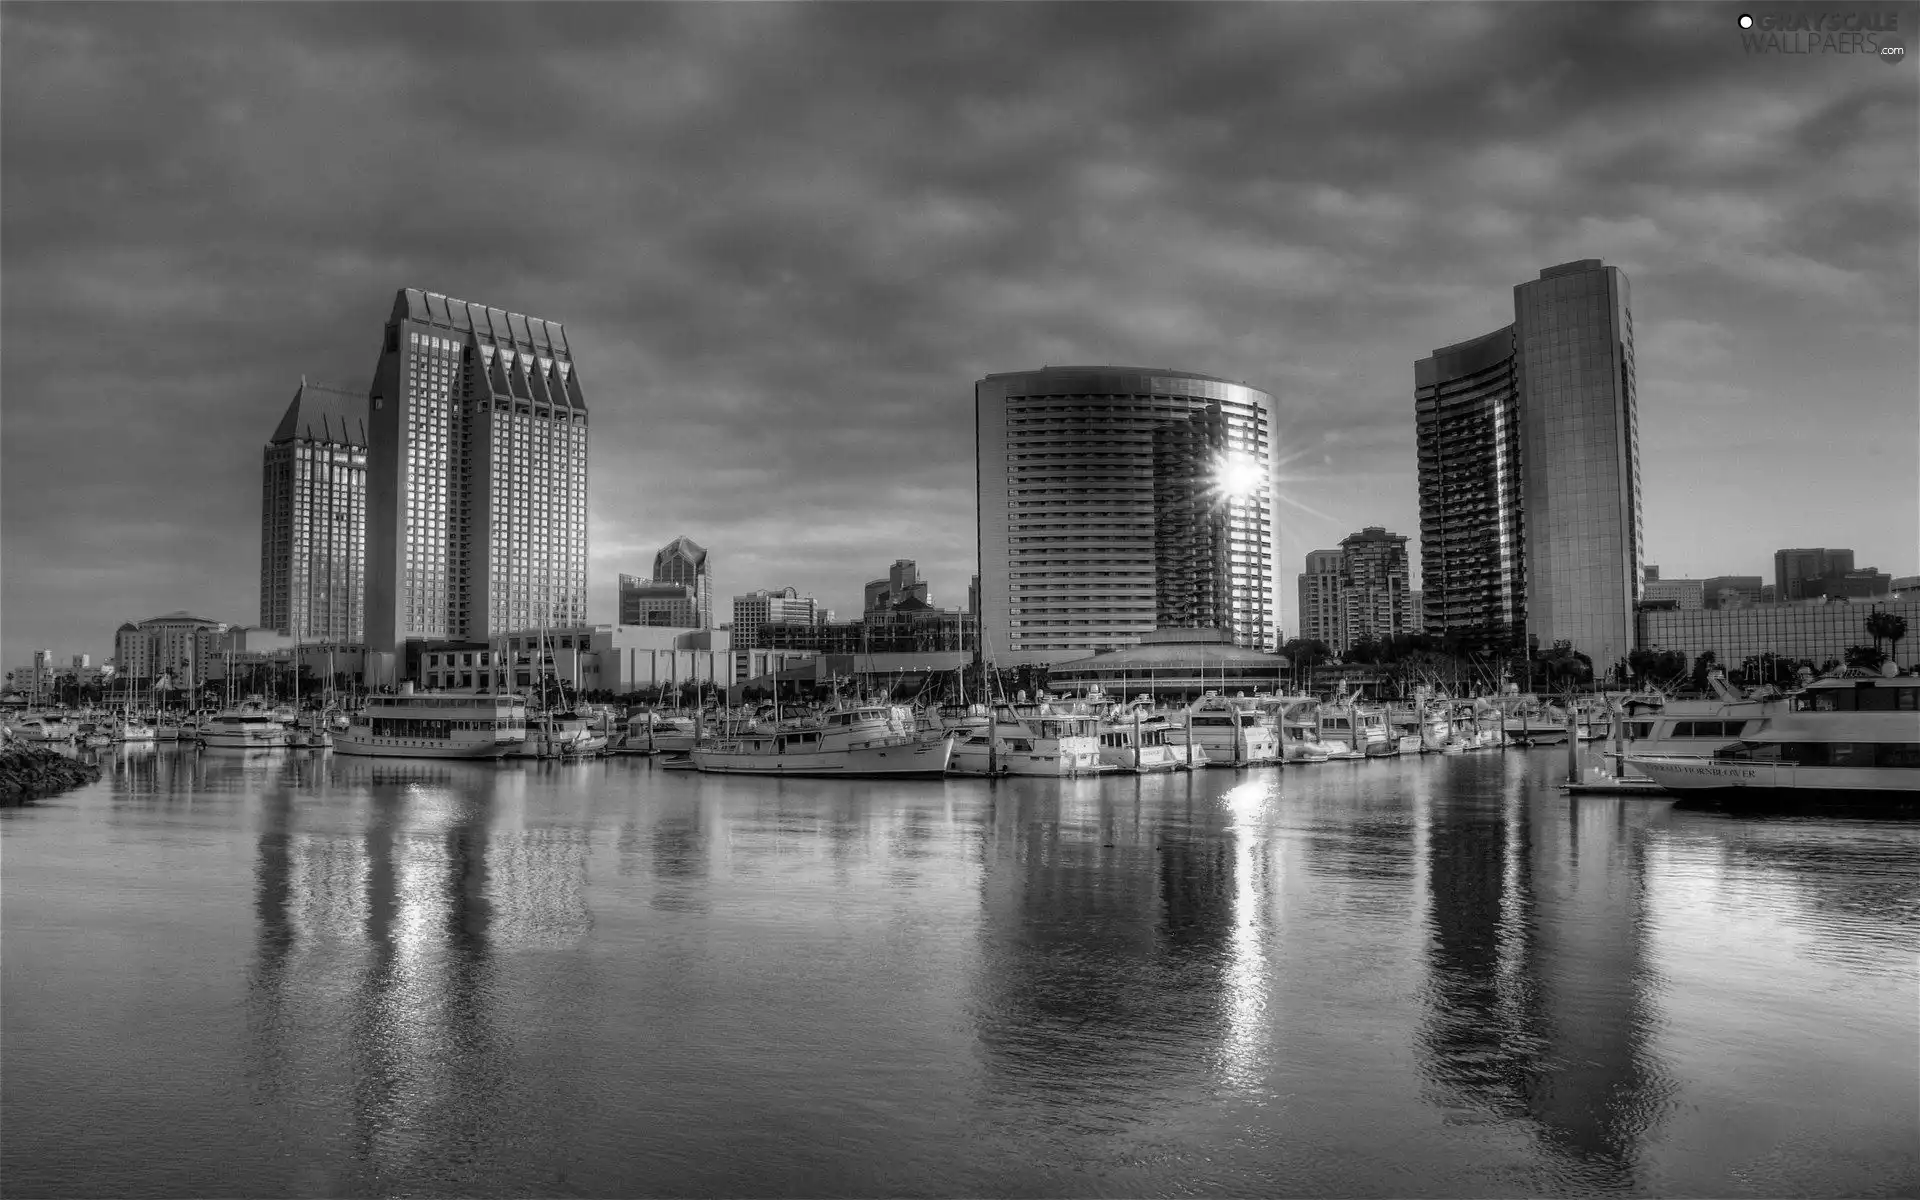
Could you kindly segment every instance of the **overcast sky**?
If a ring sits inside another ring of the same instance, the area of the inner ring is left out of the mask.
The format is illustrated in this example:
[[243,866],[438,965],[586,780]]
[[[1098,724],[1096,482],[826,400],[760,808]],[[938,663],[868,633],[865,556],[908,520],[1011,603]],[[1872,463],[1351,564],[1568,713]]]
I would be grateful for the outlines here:
[[[565,323],[592,414],[590,615],[612,621],[617,572],[649,573],[653,550],[683,532],[712,550],[721,595],[792,584],[848,616],[893,558],[917,558],[939,604],[962,604],[975,553],[971,384],[983,373],[1080,362],[1162,366],[1244,380],[1277,395],[1285,469],[1280,593],[1289,634],[1302,556],[1370,523],[1418,537],[1411,376],[1416,358],[1511,321],[1511,286],[1560,261],[1596,256],[1629,272],[1638,342],[1647,557],[1669,575],[1766,574],[1780,546],[1843,546],[1894,575],[1920,571],[1916,65],[1843,54],[1749,55],[1730,4],[1355,5],[6,5],[3,119],[4,666],[25,663],[34,647],[107,656],[117,623],[182,608],[235,623],[257,621],[261,450],[303,375],[364,389],[396,288],[420,287]],[[1861,6],[1900,17],[1901,35],[1920,53],[1920,6]]]

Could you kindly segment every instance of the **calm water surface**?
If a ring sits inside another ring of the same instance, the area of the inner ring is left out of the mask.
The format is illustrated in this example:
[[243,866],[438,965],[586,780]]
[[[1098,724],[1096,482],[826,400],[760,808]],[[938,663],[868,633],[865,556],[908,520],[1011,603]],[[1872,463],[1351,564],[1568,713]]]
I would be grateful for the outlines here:
[[38,807],[0,811],[4,1123],[0,1175],[10,1196],[206,1195],[1490,1195],[1891,1196],[1920,1194],[1920,826],[1890,822],[1728,818],[1641,800],[1559,797],[1555,750],[1139,779],[940,783],[740,780],[665,771],[645,760],[499,766],[165,750],[110,754],[104,781]]

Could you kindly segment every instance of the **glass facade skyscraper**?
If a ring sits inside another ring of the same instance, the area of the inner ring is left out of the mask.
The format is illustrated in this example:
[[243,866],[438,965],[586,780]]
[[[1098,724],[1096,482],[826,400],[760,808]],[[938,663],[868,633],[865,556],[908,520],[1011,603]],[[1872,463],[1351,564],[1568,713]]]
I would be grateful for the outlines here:
[[363,394],[303,380],[264,451],[263,477],[260,624],[306,642],[359,643],[363,638],[367,460],[367,397]]
[[1128,367],[1055,367],[987,376],[975,384],[981,629],[984,650],[1002,665],[1070,660],[1104,649],[1134,645],[1160,623],[1218,625],[1242,645],[1272,649],[1278,632],[1275,560],[1278,539],[1270,484],[1274,446],[1274,401],[1265,391],[1203,375]]
[[1415,364],[1416,420],[1419,455],[1424,605],[1429,633],[1465,632],[1491,649],[1514,651],[1564,642],[1590,657],[1601,674],[1623,659],[1635,644],[1634,608],[1640,586],[1643,539],[1633,336],[1628,279],[1618,269],[1591,258],[1552,267],[1514,289],[1515,321],[1510,327],[1443,349]]
[[587,411],[562,325],[413,289],[397,295],[370,394],[366,636],[372,649],[391,652],[410,639],[486,640],[518,631],[580,625],[586,621],[587,554]]

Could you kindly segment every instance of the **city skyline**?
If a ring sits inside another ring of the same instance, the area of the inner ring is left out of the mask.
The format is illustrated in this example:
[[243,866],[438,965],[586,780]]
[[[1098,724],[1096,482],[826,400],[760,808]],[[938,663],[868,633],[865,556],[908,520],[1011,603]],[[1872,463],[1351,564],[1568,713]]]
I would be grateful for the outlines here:
[[[449,9],[8,6],[5,38],[3,583],[5,662],[43,648],[105,656],[119,624],[179,609],[244,622],[258,600],[260,457],[289,380],[302,372],[361,388],[373,330],[399,287],[421,287],[560,321],[586,364],[594,405],[587,619],[612,622],[616,580],[681,532],[722,556],[729,593],[789,585],[853,612],[874,564],[910,557],[952,591],[975,572],[971,384],[989,373],[1064,363],[1132,363],[1220,375],[1274,394],[1280,475],[1278,577],[1357,527],[1419,528],[1406,363],[1511,319],[1511,287],[1551,264],[1598,257],[1634,280],[1645,556],[1673,576],[1768,575],[1778,548],[1840,545],[1895,576],[1911,575],[1920,534],[1914,492],[1916,70],[1841,56],[1749,56],[1729,6],[1460,6],[1075,6]],[[1318,104],[1343,113],[1337,137],[1296,116]],[[1294,587],[1279,587],[1281,634],[1298,632]]]

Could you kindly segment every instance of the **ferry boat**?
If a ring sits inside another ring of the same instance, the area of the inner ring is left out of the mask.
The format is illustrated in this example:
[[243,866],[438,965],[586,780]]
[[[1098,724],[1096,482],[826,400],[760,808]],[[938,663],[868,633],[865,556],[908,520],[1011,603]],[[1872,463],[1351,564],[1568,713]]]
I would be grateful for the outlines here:
[[215,749],[259,749],[283,747],[287,745],[286,728],[276,718],[272,709],[257,699],[248,699],[235,707],[218,712],[202,725],[199,736],[202,746]]
[[1713,752],[1711,756],[1629,755],[1626,763],[1678,797],[1730,804],[1797,802],[1855,803],[1888,801],[1920,806],[1920,675],[1886,676],[1855,669],[1811,681],[1799,695],[1792,711],[1760,719],[1753,730],[1744,729],[1740,739]]
[[1713,671],[1708,678],[1713,697],[1691,700],[1673,700],[1657,693],[1626,697],[1622,703],[1622,745],[1603,753],[1617,777],[1646,778],[1629,760],[1633,756],[1705,757],[1760,729],[1763,720],[1792,710],[1794,693],[1781,694],[1767,690],[1744,697],[1725,681],[1723,672]]
[[15,740],[31,743],[69,743],[74,741],[78,730],[76,725],[60,714],[40,713],[21,716],[9,723]]
[[994,724],[968,726],[964,737],[955,736],[949,770],[953,775],[986,776],[990,774],[1057,777],[1076,777],[1104,773],[1112,769],[1102,762],[1098,719],[1090,714],[1046,714],[1031,718],[1020,718],[1003,705]]
[[405,692],[398,695],[369,697],[364,707],[352,716],[347,729],[335,739],[334,749],[340,755],[414,758],[499,759],[527,738],[526,700],[520,696]]
[[769,775],[787,777],[940,778],[947,774],[956,738],[948,737],[929,743],[916,737],[912,713],[902,706],[859,705],[832,708],[816,719],[769,729],[704,738],[689,751],[692,767],[704,773]]
[[1250,707],[1241,707],[1211,691],[1186,708],[1185,720],[1195,744],[1205,749],[1207,765],[1223,766],[1271,764],[1281,761],[1279,733],[1262,720],[1259,712]]

